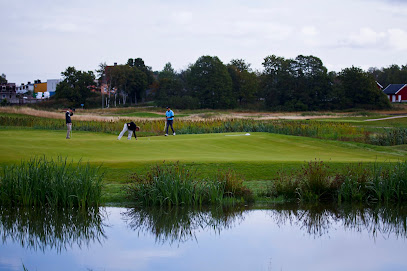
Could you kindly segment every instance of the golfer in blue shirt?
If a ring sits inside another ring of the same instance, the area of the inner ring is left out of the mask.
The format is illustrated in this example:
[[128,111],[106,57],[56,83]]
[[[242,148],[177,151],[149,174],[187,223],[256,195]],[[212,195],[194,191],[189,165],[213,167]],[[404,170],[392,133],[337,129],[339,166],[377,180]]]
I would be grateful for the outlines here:
[[174,137],[176,134],[173,128],[173,124],[174,112],[169,108],[171,107],[167,107],[166,116],[166,132],[165,136],[168,136],[168,129],[170,125],[172,130]]

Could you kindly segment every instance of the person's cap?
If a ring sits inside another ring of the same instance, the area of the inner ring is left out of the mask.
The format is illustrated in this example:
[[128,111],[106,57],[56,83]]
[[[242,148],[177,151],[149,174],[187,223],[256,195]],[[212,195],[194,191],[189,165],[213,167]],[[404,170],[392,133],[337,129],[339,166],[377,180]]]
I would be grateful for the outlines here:
[[167,108],[171,108],[167,106],[166,108],[169,109]]

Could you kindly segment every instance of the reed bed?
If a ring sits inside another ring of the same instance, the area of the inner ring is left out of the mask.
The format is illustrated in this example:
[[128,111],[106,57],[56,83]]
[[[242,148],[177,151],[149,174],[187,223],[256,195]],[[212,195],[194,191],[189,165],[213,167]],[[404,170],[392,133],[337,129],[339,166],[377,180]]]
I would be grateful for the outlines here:
[[371,164],[365,165],[360,163],[356,165],[352,164],[349,165],[339,172],[332,172],[326,164],[321,161],[311,161],[300,170],[290,174],[286,172],[280,172],[278,177],[269,188],[269,195],[276,197],[282,196],[288,200],[297,200],[303,202],[316,202],[320,201],[329,202],[369,202],[392,203],[403,203],[407,201],[407,162],[399,162],[386,165]]
[[252,192],[243,186],[243,183],[236,174],[230,171],[226,172],[221,172],[213,179],[198,179],[195,172],[191,171],[185,166],[183,166],[178,163],[155,165],[143,176],[135,174],[132,178],[132,182],[125,188],[128,199],[136,204],[144,206],[188,206],[219,205],[229,202],[246,202],[254,200]]
[[102,175],[100,172],[100,167],[91,167],[89,163],[84,164],[80,161],[77,163],[70,162],[60,157],[56,160],[48,159],[44,157],[34,157],[27,161],[23,161],[18,165],[5,166],[0,177],[0,204],[4,206],[39,206],[62,207],[76,207],[83,208],[91,206],[97,206],[100,204],[102,184]]
[[379,133],[375,133],[370,136],[368,140],[370,144],[376,145],[387,146],[391,146],[398,145],[407,144],[407,128],[393,128],[391,129],[385,129]]

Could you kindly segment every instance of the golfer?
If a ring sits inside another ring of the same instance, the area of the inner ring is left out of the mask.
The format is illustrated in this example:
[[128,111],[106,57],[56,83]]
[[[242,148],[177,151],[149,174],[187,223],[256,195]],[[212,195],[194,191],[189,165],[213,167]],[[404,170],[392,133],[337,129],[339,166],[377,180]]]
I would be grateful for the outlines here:
[[141,129],[133,122],[129,122],[131,123],[125,123],[123,129],[119,135],[117,139],[118,140],[120,140],[122,136],[123,136],[126,131],[128,132],[128,140],[131,140],[131,138],[134,131],[134,136],[137,141],[136,131],[138,131]]
[[72,108],[70,108],[66,111],[65,115],[67,128],[67,132],[66,139],[70,139],[70,137],[72,129],[72,125],[71,116],[73,115],[73,111]]
[[166,116],[166,132],[165,136],[168,136],[168,132],[169,126],[171,126],[171,130],[172,130],[174,137],[176,134],[173,128],[173,126],[174,112],[169,108],[171,107],[167,107]]

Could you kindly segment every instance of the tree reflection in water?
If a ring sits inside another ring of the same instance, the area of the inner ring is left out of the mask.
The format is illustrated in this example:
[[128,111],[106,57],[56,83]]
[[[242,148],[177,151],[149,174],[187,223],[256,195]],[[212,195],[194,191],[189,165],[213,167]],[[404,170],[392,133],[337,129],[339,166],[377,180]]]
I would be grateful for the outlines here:
[[155,239],[156,243],[165,244],[183,243],[192,240],[196,240],[196,234],[201,231],[212,230],[218,234],[223,230],[229,229],[241,223],[244,219],[244,212],[247,210],[243,207],[215,207],[208,209],[195,209],[178,207],[164,208],[157,207],[151,208],[129,209],[123,213],[123,218],[131,229],[140,233],[155,235]]
[[407,238],[407,206],[394,205],[388,206],[381,206],[347,205],[343,206],[316,204],[314,205],[303,205],[299,206],[287,205],[277,205],[271,210],[269,210],[271,217],[275,220],[278,225],[282,227],[287,224],[298,226],[308,234],[316,237],[328,234],[331,229],[342,225],[343,229],[358,232],[367,231],[372,238],[376,238],[379,234],[385,238],[392,236],[396,238]]
[[8,208],[0,207],[0,232],[3,244],[7,244],[8,240],[15,243],[20,243],[22,247],[45,252],[45,250],[55,250],[59,253],[63,250],[70,248],[75,244],[81,247],[85,245],[88,246],[92,243],[100,242],[106,238],[104,230],[103,217],[104,211],[98,208],[76,209],[27,208]]

